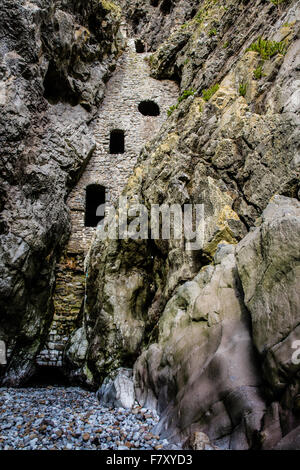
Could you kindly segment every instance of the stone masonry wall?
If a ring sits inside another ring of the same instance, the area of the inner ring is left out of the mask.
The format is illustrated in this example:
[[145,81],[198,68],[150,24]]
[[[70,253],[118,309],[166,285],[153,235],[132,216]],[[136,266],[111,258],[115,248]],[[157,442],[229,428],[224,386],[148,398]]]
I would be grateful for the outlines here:
[[[127,49],[120,58],[115,73],[108,83],[104,100],[99,111],[99,115],[93,124],[96,148],[80,180],[69,196],[68,203],[71,212],[72,230],[66,251],[57,267],[54,301],[55,312],[51,329],[45,347],[38,357],[37,364],[42,365],[61,366],[64,349],[70,334],[74,328],[83,303],[85,288],[84,257],[87,253],[96,229],[84,226],[85,214],[85,203],[86,187],[91,184],[98,184],[106,187],[106,201],[115,201],[119,196],[136,164],[137,158],[144,144],[157,133],[167,116],[167,109],[177,101],[179,91],[177,84],[169,80],[159,81],[151,78],[148,60],[150,53],[136,53],[134,39],[129,39]],[[125,154],[109,154],[110,132],[115,129],[123,130],[125,134]],[[153,100],[160,108],[160,116],[143,116],[138,109],[140,101]]]

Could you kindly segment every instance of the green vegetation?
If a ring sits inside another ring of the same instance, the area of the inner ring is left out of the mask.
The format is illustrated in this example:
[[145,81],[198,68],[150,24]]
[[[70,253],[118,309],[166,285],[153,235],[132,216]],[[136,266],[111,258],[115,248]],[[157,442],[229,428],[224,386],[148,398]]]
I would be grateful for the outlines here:
[[269,1],[275,5],[275,6],[279,6],[285,2],[287,1],[285,0],[271,0]]
[[153,64],[155,59],[154,55],[151,55],[148,60],[151,67]]
[[105,0],[100,0],[100,2],[103,8],[107,11],[113,11],[117,13],[119,13],[121,12],[121,8],[117,5],[111,1]]
[[216,84],[214,85],[208,89],[202,90],[202,96],[204,100],[205,101],[209,101],[212,96],[217,92],[220,86],[219,84]]
[[262,65],[258,67],[254,70],[253,75],[256,80],[258,80],[262,78],[262,77],[266,75],[264,73],[263,75],[262,69]]
[[277,42],[275,41],[265,40],[261,37],[259,37],[257,41],[253,43],[252,44],[247,50],[248,51],[253,51],[258,52],[263,59],[269,59],[275,55],[278,54],[282,54],[282,55],[286,53],[287,45],[285,41]]
[[216,28],[214,28],[210,30],[208,34],[209,38],[210,37],[217,35],[217,31]]
[[227,41],[223,44],[223,48],[226,49],[229,45],[229,41]]
[[195,16],[194,18],[196,22],[201,23],[202,23],[203,19],[203,12],[201,9]]
[[190,96],[193,96],[196,92],[196,91],[192,89],[187,89],[189,90],[184,90],[183,94],[179,97],[178,102],[178,104],[182,102],[184,100]]
[[176,105],[171,106],[167,112],[168,116],[170,116],[173,112],[175,110],[178,108],[179,104],[190,96],[194,96],[196,92],[195,90],[191,89],[186,89],[188,90],[184,90],[184,91],[180,97],[179,96],[178,101]]
[[287,28],[292,28],[295,24],[296,22],[294,21],[292,22],[285,22],[282,26],[282,27]]
[[247,83],[240,83],[239,88],[239,92],[240,96],[241,96],[245,97],[247,90]]

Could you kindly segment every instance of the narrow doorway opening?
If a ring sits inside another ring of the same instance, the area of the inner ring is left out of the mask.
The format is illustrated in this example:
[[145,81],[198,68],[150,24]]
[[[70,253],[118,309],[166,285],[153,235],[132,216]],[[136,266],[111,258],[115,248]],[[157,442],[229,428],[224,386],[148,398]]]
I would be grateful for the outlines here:
[[117,130],[112,130],[110,134],[110,153],[113,154],[121,154],[125,152],[125,134],[123,130],[115,129]]
[[87,186],[86,191],[85,217],[85,227],[97,227],[98,223],[105,217],[103,216],[97,215],[97,210],[99,206],[105,204],[105,187],[100,185],[95,184]]
[[144,53],[145,51],[145,44],[140,39],[136,39],[135,42],[135,48],[137,53]]

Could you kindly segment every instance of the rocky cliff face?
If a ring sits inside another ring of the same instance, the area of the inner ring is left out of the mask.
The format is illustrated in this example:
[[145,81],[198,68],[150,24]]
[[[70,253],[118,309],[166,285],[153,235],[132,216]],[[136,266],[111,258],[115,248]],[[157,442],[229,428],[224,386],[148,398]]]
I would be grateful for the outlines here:
[[[98,232],[86,261],[87,271],[86,298],[82,323],[71,339],[65,355],[65,369],[72,379],[96,388],[110,372],[120,367],[134,367],[136,397],[142,403],[158,409],[162,416],[159,428],[169,437],[184,439],[197,430],[204,432],[220,447],[238,449],[298,446],[294,430],[299,424],[299,365],[295,357],[295,341],[299,340],[299,80],[299,2],[262,0],[238,2],[167,0],[145,2],[121,0],[116,6],[110,2],[55,2],[48,8],[40,2],[18,2],[14,18],[24,40],[17,41],[15,27],[3,44],[2,101],[10,120],[4,120],[3,215],[1,243],[3,247],[2,304],[1,333],[13,352],[3,383],[18,384],[31,370],[33,357],[40,348],[51,318],[51,295],[55,260],[68,235],[69,225],[64,199],[82,171],[93,150],[94,143],[88,125],[103,95],[105,82],[122,47],[118,32],[122,14],[139,48],[154,51],[149,61],[153,78],[175,80],[181,88],[181,98],[170,108],[168,119],[159,132],[145,147],[123,193],[129,201],[142,202],[148,209],[153,204],[204,204],[205,225],[203,248],[187,252],[184,240],[118,240],[103,242]],[[3,8],[9,22],[10,2],[6,1]]]
[[[183,97],[169,110],[170,117],[157,137],[146,146],[124,193],[130,199],[141,202],[149,208],[153,204],[205,204],[205,233],[203,250],[187,252],[182,242],[154,240],[146,241],[119,240],[105,244],[98,236],[94,242],[88,260],[87,298],[84,323],[71,347],[69,357],[90,384],[101,381],[109,372],[120,366],[134,364],[137,396],[142,403],[158,408],[163,417],[160,427],[169,436],[186,436],[196,430],[205,431],[219,446],[239,449],[259,446],[270,447],[299,422],[294,406],[298,399],[298,366],[293,365],[291,344],[299,319],[299,303],[294,282],[300,283],[295,271],[298,261],[299,246],[284,214],[294,220],[298,194],[299,95],[297,87],[299,16],[298,4],[291,2],[277,8],[269,2],[202,2],[193,18],[178,26],[153,55],[150,60],[153,77],[178,80]],[[262,227],[247,235],[275,194],[292,198],[275,200],[264,214]],[[80,358],[74,354],[77,338],[87,339],[85,352]],[[151,24],[139,26],[140,39],[146,41]]]
[[0,5],[1,23],[1,81],[0,96],[1,104],[1,279],[1,311],[0,336],[7,344],[10,360],[3,383],[17,385],[31,373],[34,359],[43,341],[52,318],[51,296],[54,283],[54,269],[58,254],[67,240],[70,228],[69,216],[65,203],[66,197],[91,156],[95,144],[88,126],[94,111],[103,97],[106,80],[114,68],[114,60],[121,50],[122,42],[118,32],[121,18],[119,9],[110,7],[106,2],[93,1],[85,2],[36,0],[31,2],[4,0]]

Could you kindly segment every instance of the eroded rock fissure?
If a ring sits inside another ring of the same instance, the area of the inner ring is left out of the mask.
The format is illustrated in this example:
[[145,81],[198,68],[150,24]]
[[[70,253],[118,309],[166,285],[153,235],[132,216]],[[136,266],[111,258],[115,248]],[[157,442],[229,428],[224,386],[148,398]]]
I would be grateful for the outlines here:
[[150,136],[155,136],[167,117],[167,111],[177,99],[179,92],[177,84],[169,80],[160,81],[150,77],[149,53],[136,51],[136,40],[129,38],[127,42],[127,48],[120,58],[113,76],[107,84],[105,96],[97,117],[92,125],[96,143],[96,148],[79,181],[68,197],[67,204],[70,210],[72,227],[71,235],[64,253],[56,269],[56,288],[54,294],[54,316],[47,341],[37,360],[38,365],[62,367],[63,352],[71,334],[74,330],[82,307],[85,289],[84,259],[87,253],[96,230],[94,225],[85,223],[87,216],[87,191],[94,185],[105,189],[104,202],[115,202],[125,186],[136,164],[139,153]]
[[[60,447],[101,448],[165,448],[160,439],[146,435],[139,426],[146,419],[160,436],[183,442],[190,448],[254,449],[300,448],[299,243],[300,237],[299,174],[299,3],[295,0],[280,1],[196,0],[89,0],[85,1],[57,0],[1,0],[0,49],[3,53],[0,72],[1,187],[0,256],[0,345],[6,347],[6,363],[0,364],[1,385],[20,386],[30,378],[32,386],[64,385],[60,390],[48,389],[49,412],[54,414],[78,395],[79,416],[76,411],[71,419],[84,424],[84,437],[74,428],[73,443],[68,442],[69,424],[63,419],[53,429],[61,437]],[[149,208],[154,204],[204,204],[203,248],[189,253],[182,240],[115,240],[104,244],[96,225],[103,216],[95,210],[106,203],[116,203],[121,193]],[[143,434],[142,439],[132,432],[127,443],[122,431],[113,429],[99,439],[93,426],[102,414],[109,424],[116,414],[97,407],[95,394],[86,394],[78,388],[65,390],[64,377],[72,383],[98,391],[99,400],[112,407],[130,407],[123,415],[125,426],[130,422]],[[17,392],[1,389],[2,398],[9,403],[3,428],[7,441],[0,440],[0,448],[9,448],[22,420],[12,412],[15,398],[17,414],[32,390]],[[28,442],[26,422],[16,445],[32,448],[52,445],[52,423],[38,422],[46,436]],[[39,398],[44,392],[38,389],[31,403],[40,410]],[[87,417],[79,411],[90,407],[97,410]]]

